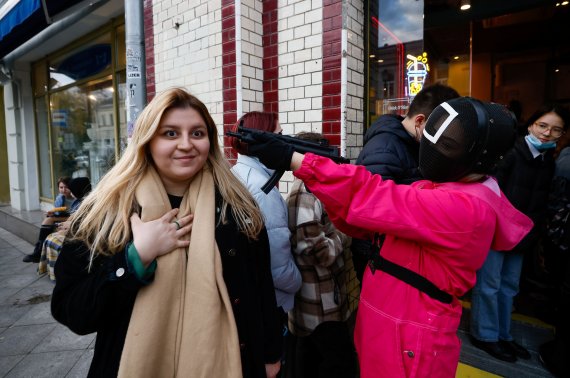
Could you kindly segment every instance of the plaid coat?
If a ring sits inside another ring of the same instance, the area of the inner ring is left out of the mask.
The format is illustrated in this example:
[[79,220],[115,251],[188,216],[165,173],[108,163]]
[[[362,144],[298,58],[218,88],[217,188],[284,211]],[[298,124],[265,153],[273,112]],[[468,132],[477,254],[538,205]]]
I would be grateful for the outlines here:
[[289,326],[293,334],[300,336],[307,336],[320,324],[326,321],[345,321],[350,314],[346,286],[346,272],[343,254],[344,248],[348,243],[348,238],[333,226],[321,203],[314,195],[307,191],[302,181],[296,179],[287,200],[288,210],[288,222],[291,233],[291,244],[296,263],[301,273],[302,279],[301,289],[296,293],[294,309],[289,312]]

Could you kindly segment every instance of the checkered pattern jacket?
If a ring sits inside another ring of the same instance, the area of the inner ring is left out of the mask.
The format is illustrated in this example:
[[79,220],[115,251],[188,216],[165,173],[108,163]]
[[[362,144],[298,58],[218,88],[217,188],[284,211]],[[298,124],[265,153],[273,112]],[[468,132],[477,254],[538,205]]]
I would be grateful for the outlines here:
[[287,200],[288,210],[288,222],[291,233],[291,244],[296,263],[301,273],[302,279],[301,289],[296,293],[294,309],[289,312],[289,326],[293,334],[300,336],[307,336],[320,324],[327,321],[345,321],[350,314],[346,286],[346,273],[343,253],[344,249],[349,243],[349,238],[340,232],[333,226],[320,201],[306,189],[302,181],[296,179]]

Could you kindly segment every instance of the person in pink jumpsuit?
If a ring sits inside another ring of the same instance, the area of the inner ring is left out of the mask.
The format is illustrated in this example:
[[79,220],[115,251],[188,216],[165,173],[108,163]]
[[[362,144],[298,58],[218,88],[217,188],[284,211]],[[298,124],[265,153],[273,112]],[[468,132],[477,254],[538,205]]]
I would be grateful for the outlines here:
[[[338,165],[326,158],[310,154],[303,155],[293,151],[293,147],[270,135],[258,136],[249,146],[249,153],[259,157],[266,166],[276,169],[291,169],[322,202],[336,227],[350,236],[370,239],[379,234],[386,234],[379,255],[384,261],[367,268],[364,277],[354,336],[360,364],[361,378],[398,377],[455,377],[460,351],[460,343],[457,332],[462,310],[458,298],[475,285],[476,272],[483,264],[489,249],[507,250],[515,246],[532,227],[532,221],[513,207],[501,192],[495,180],[487,174],[515,140],[515,123],[509,112],[501,105],[485,103],[469,98],[459,98],[441,104],[429,118],[420,145],[420,170],[426,179],[407,186],[373,175],[362,166]],[[385,261],[429,281],[435,288],[430,290],[419,289],[385,267]]]

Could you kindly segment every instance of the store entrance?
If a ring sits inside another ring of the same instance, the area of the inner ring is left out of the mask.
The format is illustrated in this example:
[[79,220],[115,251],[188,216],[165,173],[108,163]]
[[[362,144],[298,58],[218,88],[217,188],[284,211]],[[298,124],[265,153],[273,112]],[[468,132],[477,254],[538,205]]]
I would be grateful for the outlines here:
[[567,23],[570,19],[570,5],[548,1],[498,1],[471,0],[472,9],[462,12],[455,1],[427,0],[425,6],[425,48],[429,53],[436,67],[447,67],[447,84],[455,87],[461,94],[513,106],[513,110],[520,111],[520,121],[524,122],[543,102],[553,102],[570,103],[570,48],[565,39]]
[[[436,83],[448,84],[462,95],[509,105],[520,112],[520,119],[523,123],[542,103],[555,101],[568,104],[570,100],[570,47],[564,39],[567,32],[565,28],[570,20],[570,5],[564,2],[529,0],[507,0],[503,1],[483,0],[416,0],[413,7],[391,0],[370,2],[367,30],[368,50],[367,126],[371,125],[379,115],[389,113],[405,114],[412,97],[423,86]],[[470,3],[471,8],[463,12],[460,8],[460,3]]]

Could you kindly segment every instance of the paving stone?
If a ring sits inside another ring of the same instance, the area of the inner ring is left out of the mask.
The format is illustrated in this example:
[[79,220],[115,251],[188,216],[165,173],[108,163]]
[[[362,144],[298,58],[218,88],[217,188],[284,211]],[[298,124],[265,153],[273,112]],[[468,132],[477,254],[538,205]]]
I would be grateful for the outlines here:
[[34,325],[41,324],[45,324],[56,323],[56,321],[51,314],[51,305],[49,300],[44,302],[33,305],[28,306],[30,309],[14,323],[14,326]]
[[0,357],[5,356],[10,356],[26,354],[30,353],[36,346],[42,342],[47,335],[49,335],[56,325],[54,324],[49,324],[45,325],[35,325],[15,327],[8,328],[0,336]]
[[15,356],[10,356],[0,357],[0,377],[4,377],[26,356],[22,355],[19,355]]
[[84,351],[69,351],[65,352],[55,352],[31,354],[26,356],[4,377],[7,378],[13,378],[32,377],[36,378],[43,377],[65,377],[75,365],[82,355]]
[[31,353],[37,353],[55,351],[84,350],[88,348],[91,343],[95,338],[95,334],[81,336],[74,333],[64,326],[58,323],[51,333],[40,343],[34,349]]
[[50,301],[53,287],[48,286],[50,285],[45,285],[35,286],[31,285],[19,290],[5,301],[14,305],[24,305],[41,303]]
[[27,314],[33,308],[30,306],[22,306],[4,305],[0,305],[0,327],[10,327],[16,323],[21,318]]
[[93,358],[94,351],[95,350],[91,349],[86,350],[66,377],[67,378],[84,378],[87,376],[91,362]]
[[10,302],[10,298],[14,297],[21,289],[19,288],[8,288],[0,287],[0,305],[2,305]]

